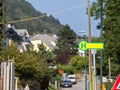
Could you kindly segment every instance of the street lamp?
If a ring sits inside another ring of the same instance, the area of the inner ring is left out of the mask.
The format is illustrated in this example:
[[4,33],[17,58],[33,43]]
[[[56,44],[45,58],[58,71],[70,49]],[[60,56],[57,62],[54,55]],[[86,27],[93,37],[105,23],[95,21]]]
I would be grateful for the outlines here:
[[[86,51],[84,51],[84,59],[85,69],[84,73],[85,75],[85,90],[87,90],[87,75],[86,62]],[[86,33],[84,31],[84,41],[86,41]]]
[[[86,51],[84,51],[84,62],[85,68],[84,72],[85,78],[85,90],[87,90],[87,74],[86,61]],[[84,37],[84,41],[86,41],[86,35],[85,31],[81,31],[79,32],[84,34],[83,39]]]

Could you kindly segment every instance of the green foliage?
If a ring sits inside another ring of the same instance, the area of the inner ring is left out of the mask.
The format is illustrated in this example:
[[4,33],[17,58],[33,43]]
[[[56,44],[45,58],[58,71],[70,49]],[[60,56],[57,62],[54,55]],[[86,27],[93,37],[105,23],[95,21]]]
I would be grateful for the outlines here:
[[29,80],[30,79],[37,79],[37,77],[39,81],[40,77],[44,77],[45,74],[46,76],[47,66],[48,68],[47,64],[46,64],[41,60],[34,55],[36,54],[32,54],[35,52],[29,53],[30,52],[19,53],[19,51],[16,45],[14,44],[7,48],[6,52],[6,56],[8,56],[8,59],[13,59],[14,57],[15,61],[15,67],[16,75],[23,79]]
[[108,83],[105,83],[106,90],[111,90],[112,87],[114,83],[106,82]]
[[4,38],[3,33],[4,33],[3,24],[1,24],[3,20],[3,14],[2,1],[0,1],[0,59],[3,59],[3,55],[4,51],[3,53],[4,47],[4,46],[3,39],[4,41],[3,36]]
[[[0,59],[3,59],[4,53],[4,48],[3,35],[3,26],[4,25],[0,24]],[[1,21],[1,20],[0,19],[0,21]]]
[[[72,57],[70,63],[75,69],[79,71],[83,71],[85,68],[85,58],[78,55],[75,55],[77,56]],[[88,67],[88,58],[86,56],[86,64]]]
[[100,38],[98,37],[92,37],[92,42],[100,42]]
[[46,34],[47,33],[57,33],[59,29],[60,30],[62,29],[63,25],[61,25],[59,21],[57,20],[59,19],[55,19],[52,15],[48,16],[44,13],[38,12],[40,11],[35,10],[29,2],[25,0],[6,0],[6,9],[7,21],[10,22],[8,21],[12,22],[10,21],[22,20],[20,19],[24,20],[26,19],[35,17],[39,16],[42,17],[34,20],[30,20],[22,22],[17,22],[12,24],[16,25],[16,27],[21,29],[22,28],[27,28],[29,33],[31,34],[41,32],[39,33],[44,33],[44,30],[47,30]]
[[111,63],[113,63],[113,65],[116,64],[115,66],[117,66],[117,67],[116,69],[112,68],[110,69],[113,69],[112,75],[116,75],[120,74],[115,72],[119,72],[119,69],[120,65],[117,63],[120,63],[120,46],[119,48],[120,44],[120,13],[118,13],[118,11],[120,8],[119,4],[117,3],[120,3],[120,1],[116,2],[111,0],[109,0],[105,3],[107,3],[106,5],[106,9],[105,13],[106,11],[106,16],[107,16],[104,20],[104,25],[105,25],[104,29],[105,33],[104,35],[105,47],[105,51],[104,55],[105,59],[111,58],[109,59],[111,59]]
[[[120,65],[117,63],[120,63],[120,46],[119,48],[120,44],[120,13],[118,12],[120,9],[120,1],[117,1],[117,2],[114,0],[105,0],[105,1],[103,0],[104,2],[103,3],[103,18],[104,16],[103,21],[103,27],[104,25],[103,30],[104,30],[103,39],[105,45],[103,46],[105,46],[104,53],[103,58],[104,56],[103,65],[104,70],[103,68],[104,71],[105,69],[105,73],[103,74],[109,74],[107,73],[108,69],[108,59],[110,58],[112,65],[111,70],[113,71],[112,74],[113,75],[118,75]],[[101,9],[100,11],[101,7],[100,9],[101,2],[102,0],[97,0],[99,1],[94,2],[91,9],[92,10],[91,12],[93,16],[97,19],[99,19],[101,14],[100,15],[101,11],[100,13]],[[115,69],[114,66],[117,66]]]
[[57,55],[56,63],[57,61],[57,63],[66,64],[69,62],[70,57],[71,57],[77,53],[78,49],[77,50],[77,45],[75,41],[76,41],[76,35],[74,31],[70,29],[70,28],[67,24],[60,32],[59,30],[58,36],[59,38],[57,40],[56,46],[59,48],[55,50],[55,51]]
[[74,72],[74,68],[70,65],[61,65],[59,64],[58,66],[58,70],[64,70],[64,73],[73,74]]
[[39,50],[38,53],[39,58],[41,58],[41,59],[50,63],[50,62],[54,62],[54,56],[53,52],[48,50],[46,52],[46,49],[44,45],[43,44],[39,44],[41,45],[38,45]]
[[55,85],[50,85],[48,88],[48,90],[56,90],[54,86]]
[[[92,4],[91,9],[91,16],[93,16],[95,20],[98,19],[100,19],[101,15],[100,12],[101,14],[101,3],[104,2],[102,3],[106,4],[105,0],[96,0],[98,1],[94,1]],[[105,11],[105,7],[104,5],[102,11]],[[103,12],[103,15],[105,15],[105,12]]]
[[6,54],[7,57],[8,55],[8,60],[14,59],[15,63],[15,76],[19,77],[22,84],[22,85],[26,84],[24,83],[27,82],[32,85],[34,85],[36,83],[41,84],[42,88],[41,86],[42,90],[43,90],[45,89],[42,89],[48,87],[49,77],[50,77],[49,73],[48,64],[43,61],[41,57],[40,59],[38,56],[40,54],[35,54],[37,53],[33,51],[29,52],[26,52],[20,53],[17,47],[17,44],[11,44],[11,46],[7,47],[6,51],[5,55]]

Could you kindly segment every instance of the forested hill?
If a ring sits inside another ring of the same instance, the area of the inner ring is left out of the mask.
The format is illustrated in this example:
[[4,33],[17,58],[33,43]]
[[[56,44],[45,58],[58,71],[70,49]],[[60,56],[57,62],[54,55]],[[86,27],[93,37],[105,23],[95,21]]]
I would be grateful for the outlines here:
[[63,26],[63,24],[62,26],[58,19],[55,19],[52,15],[48,16],[44,13],[38,12],[40,11],[35,10],[29,2],[25,0],[6,0],[6,15],[8,23],[10,21],[19,20],[23,19],[36,17],[39,16],[45,16],[37,19],[22,22],[18,22],[12,23],[19,29],[28,29],[28,30],[30,34],[35,33],[45,33],[43,32],[50,33],[57,33],[59,29],[60,30],[61,30]]

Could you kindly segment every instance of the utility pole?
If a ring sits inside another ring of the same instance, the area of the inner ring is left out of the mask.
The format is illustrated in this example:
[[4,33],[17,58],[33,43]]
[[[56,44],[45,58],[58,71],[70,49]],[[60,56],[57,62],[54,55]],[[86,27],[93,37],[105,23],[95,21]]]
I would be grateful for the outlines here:
[[[90,10],[90,0],[88,0],[88,35],[89,33],[88,38],[88,42],[91,42],[91,20],[90,15],[91,17]],[[92,79],[91,66],[92,62],[91,57],[91,51],[89,49],[89,74],[90,84],[90,88],[93,88],[92,87]],[[92,90],[93,89],[91,89],[91,90]]]
[[[101,31],[100,29],[100,40],[102,43],[102,38],[103,26],[103,0],[101,0],[101,7],[100,20],[101,24],[100,27]],[[103,64],[102,66],[103,60],[102,61],[103,57],[103,51],[101,49],[100,54],[100,90],[102,90],[102,79],[103,73],[102,70],[103,72],[102,68]]]
[[111,65],[110,58],[108,59],[109,67],[109,81],[111,78]]

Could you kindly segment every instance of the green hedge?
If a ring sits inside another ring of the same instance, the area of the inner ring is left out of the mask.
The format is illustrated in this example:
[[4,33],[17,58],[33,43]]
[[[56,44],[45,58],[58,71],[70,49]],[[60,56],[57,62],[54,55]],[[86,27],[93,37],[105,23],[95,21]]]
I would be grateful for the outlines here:
[[106,83],[105,84],[106,90],[111,90],[112,87],[114,83],[108,82]]

